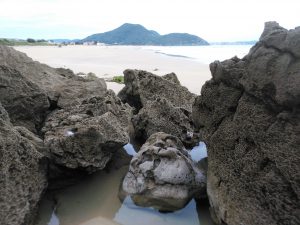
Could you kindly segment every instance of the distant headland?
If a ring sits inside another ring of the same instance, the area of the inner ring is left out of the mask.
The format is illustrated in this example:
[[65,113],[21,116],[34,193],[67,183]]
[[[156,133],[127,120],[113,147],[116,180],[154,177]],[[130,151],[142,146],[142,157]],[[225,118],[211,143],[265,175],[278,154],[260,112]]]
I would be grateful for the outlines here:
[[113,30],[107,32],[95,34],[89,36],[82,40],[84,42],[98,42],[106,44],[117,45],[152,45],[173,46],[206,45],[210,45],[207,41],[197,36],[186,33],[172,33],[164,35],[160,35],[158,32],[151,30],[146,29],[143,25],[126,23]]

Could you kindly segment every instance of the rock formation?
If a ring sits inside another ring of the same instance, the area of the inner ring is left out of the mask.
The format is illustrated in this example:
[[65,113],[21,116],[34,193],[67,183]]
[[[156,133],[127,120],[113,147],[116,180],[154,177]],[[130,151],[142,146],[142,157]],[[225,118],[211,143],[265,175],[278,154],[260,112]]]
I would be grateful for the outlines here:
[[119,96],[123,102],[129,103],[135,110],[136,115],[133,121],[135,129],[136,137],[145,140],[150,137],[153,133],[160,132],[164,132],[178,137],[188,147],[193,146],[199,142],[199,136],[195,132],[191,116],[192,105],[196,96],[189,92],[187,88],[181,86],[177,76],[173,73],[161,77],[145,71],[135,70],[125,70],[124,75],[125,87],[120,91]]
[[105,81],[94,76],[79,77],[70,70],[61,68],[55,69],[43,64],[34,61],[24,54],[6,46],[0,46],[0,100],[1,104],[0,110],[0,224],[32,224],[32,220],[39,201],[43,192],[47,187],[47,178],[53,180],[60,178],[64,179],[68,176],[81,175],[104,168],[115,152],[128,142],[131,114],[131,107],[122,103],[112,91],[107,91]]
[[130,69],[124,71],[124,78],[125,86],[120,92],[118,96],[125,102],[139,110],[147,104],[147,101],[154,101],[158,97],[165,98],[171,102],[175,107],[179,107],[191,111],[192,109],[192,105],[196,96],[188,91],[186,87],[181,86],[175,74],[165,75],[165,77],[161,77],[145,71],[139,70],[128,70]]
[[194,127],[191,121],[190,113],[183,108],[175,107],[167,100],[163,98],[158,98],[153,101],[148,101],[145,107],[142,108],[138,114],[134,116],[132,121],[135,129],[135,134],[137,138],[141,138],[145,140],[153,134],[159,132],[164,132],[173,135],[177,137],[183,142],[186,147],[192,147],[199,142],[199,135],[196,133],[194,133]]
[[69,107],[55,111],[48,116],[43,129],[45,145],[48,147],[53,160],[55,163],[71,169],[82,169],[92,171],[103,169],[111,158],[113,153],[129,142],[129,136],[128,131],[130,123],[131,113],[131,109],[128,105],[124,105],[115,95],[112,91],[107,91],[106,96],[97,97],[93,97],[84,101],[79,105],[75,107]]
[[181,142],[177,137],[160,132],[152,135],[141,148],[137,155],[134,156],[130,164],[130,167],[128,172],[124,179],[122,186],[123,190],[130,195],[135,203],[142,206],[153,207],[162,211],[172,211],[180,209],[185,206],[194,195],[202,196],[205,192],[205,177],[202,172],[195,166]]
[[213,78],[204,85],[193,106],[193,117],[195,123],[200,129],[208,149],[208,173],[207,190],[211,206],[212,215],[217,223],[230,225],[241,224],[300,224],[300,154],[299,150],[300,140],[300,27],[288,31],[274,22],[268,22],[258,42],[243,59],[234,58],[220,62],[216,61],[210,65]]
[[0,100],[10,116],[12,124],[23,126],[36,133],[40,130],[47,111],[57,108],[63,108],[72,105],[80,104],[85,98],[99,95],[103,95],[106,91],[106,85],[104,80],[99,78],[89,79],[75,75],[72,71],[64,69],[55,69],[48,66],[32,60],[23,53],[17,51],[12,48],[0,45]]
[[[23,224],[31,224],[34,217],[34,213],[37,209],[37,205],[43,192],[47,186],[46,175],[47,161],[43,155],[39,152],[37,147],[36,147],[41,140],[24,128],[22,128],[23,134],[27,132],[27,135],[22,135],[12,125],[9,120],[9,116],[0,103],[0,185],[0,224],[18,225]],[[23,136],[31,136],[31,140]]]
[[5,108],[9,113],[11,118],[11,122],[16,125],[24,126],[33,131],[39,129],[45,117],[47,111],[50,106],[47,96],[38,86],[25,77],[17,70],[6,66],[0,65],[0,100]]

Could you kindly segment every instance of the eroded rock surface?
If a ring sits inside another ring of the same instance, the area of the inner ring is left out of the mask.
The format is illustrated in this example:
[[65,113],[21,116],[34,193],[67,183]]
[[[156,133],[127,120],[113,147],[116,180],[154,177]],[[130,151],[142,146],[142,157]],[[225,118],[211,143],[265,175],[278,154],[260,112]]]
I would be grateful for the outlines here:
[[180,140],[177,137],[161,132],[152,135],[133,158],[130,164],[129,170],[123,181],[122,188],[128,195],[129,193],[135,203],[142,206],[152,207],[164,211],[172,211],[180,209],[185,206],[192,197],[205,195],[206,189],[204,172],[198,169],[192,161]]
[[164,98],[171,102],[172,106],[183,108],[191,112],[193,102],[196,96],[189,92],[187,88],[180,85],[178,79],[174,73],[168,74],[162,77],[153,74],[145,71],[139,70],[128,70],[130,69],[124,71],[124,77],[125,87],[120,91],[119,96],[123,102],[127,102],[138,111],[147,104],[148,101],[154,101],[157,97]]
[[294,224],[300,224],[300,128],[300,39],[300,28],[288,31],[274,22],[268,22],[258,42],[243,59],[234,58],[220,62],[216,61],[210,65],[213,78],[202,87],[201,96],[197,97],[193,107],[193,116],[195,124],[200,128],[208,150],[208,175],[207,188],[213,216],[217,223],[230,225],[241,224]]
[[80,104],[82,100],[89,97],[105,95],[106,89],[106,85],[104,80],[99,78],[93,78],[93,79],[77,76],[70,70],[60,68],[60,69],[52,68],[44,64],[34,61],[25,54],[17,51],[9,47],[0,45],[0,100],[10,116],[12,124],[23,126],[34,132],[38,132],[43,124],[47,110],[52,110],[56,108],[64,108],[68,106]]
[[18,132],[9,121],[8,114],[0,103],[0,185],[0,224],[18,225],[23,224],[31,224],[33,220],[40,198],[47,185],[46,176],[46,172],[47,162],[42,154],[37,149],[36,144],[42,140],[36,137],[25,128],[22,128],[23,133],[27,133],[27,136],[31,136],[34,140],[29,140]]
[[133,119],[133,126],[134,124],[136,138],[141,138],[145,141],[153,134],[157,132],[163,132],[168,133],[177,137],[188,147],[192,147],[199,142],[199,134],[195,131],[191,116],[192,105],[196,96],[189,92],[186,87],[181,86],[176,74],[172,73],[165,75],[161,77],[145,71],[137,70],[125,70],[124,73],[125,86],[119,94],[119,96],[123,102],[128,102],[131,106],[135,107],[135,114],[137,114]]
[[[6,66],[0,65],[0,100],[5,108],[9,113],[13,124],[26,127],[32,131],[35,131],[40,128],[42,123],[45,118],[47,110],[50,106],[47,96],[38,86],[25,77],[17,70]],[[1,51],[1,45],[0,47],[0,53]]]
[[46,121],[45,125],[43,129],[44,135],[44,142],[49,149],[53,160],[57,164],[73,169],[79,169],[86,170],[90,172],[96,170],[103,169],[112,156],[114,152],[129,142],[129,134],[128,130],[130,125],[131,111],[131,107],[122,103],[120,99],[117,98],[113,92],[107,91],[106,95],[91,98],[84,101],[80,105],[56,111],[50,114]]
[[196,145],[199,141],[199,135],[196,133],[194,133],[194,126],[191,120],[191,114],[183,108],[175,107],[167,100],[163,98],[159,98],[153,101],[150,101],[142,108],[138,114],[134,116],[132,121],[135,129],[135,133],[136,137],[141,139],[146,140],[153,134],[159,132],[164,132],[170,134],[179,138],[183,142],[185,146],[192,147]]

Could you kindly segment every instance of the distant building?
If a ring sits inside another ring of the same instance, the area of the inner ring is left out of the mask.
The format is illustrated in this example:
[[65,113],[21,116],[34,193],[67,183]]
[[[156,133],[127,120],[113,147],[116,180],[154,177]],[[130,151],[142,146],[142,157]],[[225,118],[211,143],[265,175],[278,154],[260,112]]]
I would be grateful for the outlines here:
[[96,45],[97,43],[98,42],[91,41],[89,42],[83,42],[83,45]]

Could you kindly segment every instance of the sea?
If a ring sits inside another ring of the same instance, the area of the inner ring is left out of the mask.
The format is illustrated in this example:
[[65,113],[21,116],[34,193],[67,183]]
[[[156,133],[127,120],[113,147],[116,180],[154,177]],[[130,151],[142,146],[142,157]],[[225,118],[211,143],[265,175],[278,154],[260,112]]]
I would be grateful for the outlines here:
[[158,54],[162,54],[170,56],[179,57],[195,60],[205,64],[209,64],[214,61],[217,60],[221,61],[232,58],[234,56],[241,58],[245,56],[249,51],[253,45],[210,45],[208,46],[148,46],[140,47],[146,50],[153,51]]

